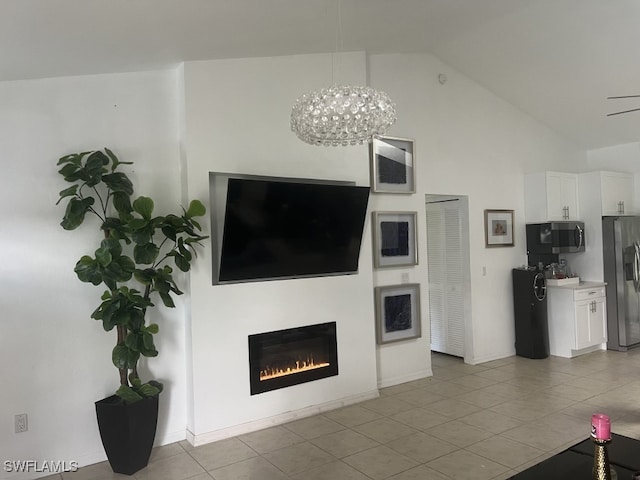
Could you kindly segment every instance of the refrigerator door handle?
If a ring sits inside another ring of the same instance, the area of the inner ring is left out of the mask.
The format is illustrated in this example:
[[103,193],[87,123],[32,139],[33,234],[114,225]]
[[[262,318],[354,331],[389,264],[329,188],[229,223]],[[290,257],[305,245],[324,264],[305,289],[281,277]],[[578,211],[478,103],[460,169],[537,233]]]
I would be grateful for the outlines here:
[[638,292],[640,291],[640,244],[637,240],[634,244],[634,248],[635,252],[634,251],[633,274],[633,282],[635,291]]

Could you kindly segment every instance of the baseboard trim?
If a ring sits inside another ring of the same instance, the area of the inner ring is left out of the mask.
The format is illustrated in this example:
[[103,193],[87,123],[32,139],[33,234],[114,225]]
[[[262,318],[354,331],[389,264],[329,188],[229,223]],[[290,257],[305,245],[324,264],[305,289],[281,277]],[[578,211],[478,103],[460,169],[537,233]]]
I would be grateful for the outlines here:
[[383,379],[378,379],[378,388],[385,388],[408,382],[418,380],[429,377],[433,376],[433,373],[431,369],[425,369],[406,375]]
[[505,358],[510,357],[515,355],[515,350],[512,351],[489,355],[467,359],[465,357],[465,362],[471,365],[476,365],[496,360],[500,360]]
[[334,401],[312,406],[297,410],[284,413],[270,417],[214,431],[196,435],[187,429],[186,436],[187,441],[193,446],[199,446],[221,440],[279,425],[325,412],[348,406],[378,397],[379,393],[377,389],[372,391]]

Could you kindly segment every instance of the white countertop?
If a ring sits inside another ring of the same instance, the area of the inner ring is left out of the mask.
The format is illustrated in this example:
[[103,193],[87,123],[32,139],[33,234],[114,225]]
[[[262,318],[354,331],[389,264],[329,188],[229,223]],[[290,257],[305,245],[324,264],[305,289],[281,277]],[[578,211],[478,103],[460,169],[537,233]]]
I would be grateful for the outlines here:
[[594,288],[607,286],[606,282],[582,281],[578,283],[562,285],[547,285],[548,288],[569,289],[573,290]]

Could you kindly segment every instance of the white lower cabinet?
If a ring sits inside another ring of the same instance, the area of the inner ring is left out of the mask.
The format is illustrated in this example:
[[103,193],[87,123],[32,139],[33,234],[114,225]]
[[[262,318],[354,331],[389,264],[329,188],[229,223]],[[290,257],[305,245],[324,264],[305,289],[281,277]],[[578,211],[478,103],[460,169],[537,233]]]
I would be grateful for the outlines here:
[[550,355],[569,358],[598,349],[604,348],[607,340],[606,327],[606,305],[605,288],[603,284],[596,283],[592,285],[571,287],[547,287]]

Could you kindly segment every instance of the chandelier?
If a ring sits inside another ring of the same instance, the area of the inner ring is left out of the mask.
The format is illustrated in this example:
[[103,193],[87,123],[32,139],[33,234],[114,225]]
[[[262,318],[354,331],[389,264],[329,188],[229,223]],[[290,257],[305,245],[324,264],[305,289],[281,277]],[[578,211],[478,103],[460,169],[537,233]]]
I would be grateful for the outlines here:
[[387,95],[368,86],[334,86],[304,94],[297,99],[292,109],[290,121],[291,129],[301,140],[312,145],[339,146],[362,144],[384,134],[396,120],[395,106]]
[[[386,94],[367,86],[337,85],[334,82],[333,86],[304,94],[296,100],[291,112],[290,121],[291,130],[303,141],[312,145],[339,146],[362,144],[384,134],[396,120],[395,106]],[[336,51],[342,50],[342,25],[341,0],[336,0],[337,25],[336,34]],[[332,82],[334,77],[334,59],[332,55]]]

